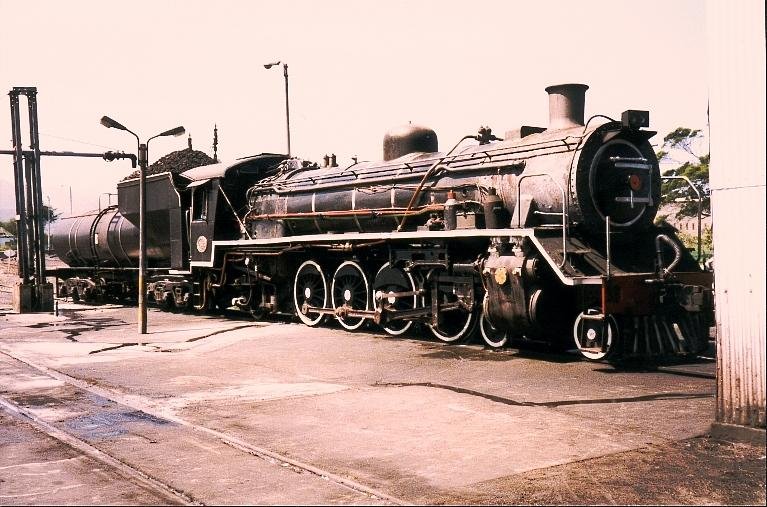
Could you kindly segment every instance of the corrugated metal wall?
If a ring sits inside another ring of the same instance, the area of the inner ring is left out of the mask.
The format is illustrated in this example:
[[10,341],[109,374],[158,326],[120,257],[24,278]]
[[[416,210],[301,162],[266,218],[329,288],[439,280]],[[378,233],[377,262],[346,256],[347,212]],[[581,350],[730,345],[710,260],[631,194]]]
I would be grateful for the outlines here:
[[743,0],[736,2],[708,0],[706,4],[707,12],[709,64],[711,175],[715,278],[715,300],[717,315],[717,422],[759,427],[765,427],[765,311],[765,173],[765,3],[759,0]]

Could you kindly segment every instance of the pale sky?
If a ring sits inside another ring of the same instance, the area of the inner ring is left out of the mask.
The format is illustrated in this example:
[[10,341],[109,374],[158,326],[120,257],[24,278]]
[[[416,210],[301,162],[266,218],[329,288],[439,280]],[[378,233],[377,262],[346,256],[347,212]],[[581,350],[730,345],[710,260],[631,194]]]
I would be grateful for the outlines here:
[[[143,139],[182,124],[192,136],[194,147],[211,154],[213,124],[219,127],[219,157],[226,160],[262,152],[284,152],[286,148],[283,69],[264,69],[263,64],[280,59],[289,65],[292,154],[317,161],[326,153],[336,153],[340,165],[348,165],[355,154],[361,160],[380,160],[382,137],[389,128],[412,121],[435,129],[443,150],[484,124],[499,134],[523,124],[545,126],[548,121],[546,86],[568,82],[587,83],[586,116],[605,114],[616,118],[626,109],[650,109],[650,128],[659,132],[656,141],[679,125],[705,129],[707,100],[705,3],[701,0],[667,1],[488,1],[475,3],[454,1],[294,1],[270,2],[216,1],[43,2],[0,0],[0,90],[4,95],[15,86],[37,86],[41,150],[98,151],[112,150],[137,151],[132,135],[99,125],[100,116],[108,115],[137,133]],[[116,182],[132,170],[128,161],[42,158],[43,198],[61,211],[69,212],[69,187],[74,197],[74,213],[97,208],[99,193],[115,191]],[[0,156],[0,208],[12,208],[12,165],[10,156]],[[150,162],[188,144],[186,137],[154,139],[150,144]],[[11,149],[10,112],[7,101],[0,108],[0,149]]]

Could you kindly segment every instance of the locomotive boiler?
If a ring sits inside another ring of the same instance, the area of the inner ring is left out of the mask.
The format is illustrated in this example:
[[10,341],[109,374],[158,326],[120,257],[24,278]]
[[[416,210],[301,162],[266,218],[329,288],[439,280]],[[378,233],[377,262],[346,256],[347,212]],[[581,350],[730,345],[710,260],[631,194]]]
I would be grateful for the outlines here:
[[[358,163],[346,168],[321,168],[285,172],[261,182],[249,190],[249,220],[263,237],[330,232],[379,232],[404,229],[399,220],[404,218],[411,230],[424,225],[430,217],[429,211],[444,210],[450,190],[455,194],[447,206],[449,223],[441,225],[449,230],[458,227],[452,221],[453,209],[481,220],[487,218],[492,226],[509,227],[506,218],[516,211],[515,226],[562,224],[562,217],[593,232],[602,231],[609,215],[614,232],[646,228],[653,223],[660,197],[660,176],[656,158],[648,140],[650,133],[635,128],[648,119],[642,111],[628,111],[626,121],[635,123],[628,127],[614,123],[584,131],[583,121],[585,85],[562,85],[546,88],[550,98],[550,128],[523,127],[508,133],[503,141],[483,127],[478,134],[463,137],[479,141],[477,146],[456,146],[447,153],[438,153],[435,131],[421,127],[406,126],[389,133],[384,140],[384,162]],[[484,212],[485,203],[492,203],[495,211]],[[431,230],[439,227],[430,223]]]
[[[584,122],[585,84],[549,86],[549,124],[545,127],[520,126],[499,138],[487,126],[463,137],[445,151],[440,151],[435,131],[411,124],[391,131],[383,138],[383,160],[338,167],[328,159],[323,165],[275,154],[264,154],[225,164],[195,168],[167,180],[163,195],[178,195],[156,207],[163,218],[157,240],[156,272],[149,285],[152,297],[165,305],[200,310],[235,306],[260,317],[270,313],[295,315],[306,325],[314,326],[331,319],[350,331],[374,324],[392,336],[421,329],[450,344],[467,340],[477,332],[489,347],[501,347],[513,340],[545,343],[553,347],[578,349],[588,360],[694,354],[706,349],[711,318],[711,274],[703,272],[670,228],[653,224],[660,201],[661,174],[651,145],[648,112],[627,109],[617,121],[599,114]],[[91,237],[91,258],[75,249],[78,263],[107,258]],[[108,236],[118,234],[117,215],[111,215],[109,226],[88,225]],[[120,212],[130,221],[130,199],[120,198]]]

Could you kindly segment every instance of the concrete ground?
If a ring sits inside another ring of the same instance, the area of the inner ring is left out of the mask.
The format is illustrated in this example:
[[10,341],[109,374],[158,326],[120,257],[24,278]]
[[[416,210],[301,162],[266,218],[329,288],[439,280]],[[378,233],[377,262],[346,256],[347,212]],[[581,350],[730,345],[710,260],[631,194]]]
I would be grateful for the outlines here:
[[[587,472],[592,480],[622,466],[624,477],[632,476],[632,463],[654,463],[647,457],[654,453],[660,461],[674,453],[683,467],[687,442],[711,452],[715,443],[698,439],[710,429],[714,410],[713,361],[656,370],[618,370],[609,365],[582,361],[577,357],[522,350],[488,351],[477,345],[447,346],[414,336],[405,339],[365,332],[349,333],[333,327],[311,328],[296,324],[149,312],[149,335],[136,334],[136,309],[109,305],[90,307],[61,302],[62,314],[0,315],[0,447],[0,504],[81,503],[351,504],[406,503],[745,503],[764,501],[764,483],[748,474],[764,470],[764,448],[726,447],[736,466],[730,481],[741,485],[741,496],[719,495],[715,481],[705,481],[708,492],[684,497],[667,487],[667,497],[648,494],[654,489],[636,478],[636,496],[613,497],[604,483],[589,486],[598,496],[551,493],[561,482],[562,470]],[[718,462],[702,459],[715,476]],[[87,472],[100,464],[107,477]],[[40,477],[60,482],[40,485]]]

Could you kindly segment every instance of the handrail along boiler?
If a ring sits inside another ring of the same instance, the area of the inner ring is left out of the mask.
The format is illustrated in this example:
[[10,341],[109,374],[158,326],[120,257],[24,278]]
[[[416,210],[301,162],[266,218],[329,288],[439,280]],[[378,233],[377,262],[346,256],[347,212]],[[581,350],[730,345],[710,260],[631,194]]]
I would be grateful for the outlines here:
[[[154,196],[156,255],[150,290],[156,301],[166,306],[203,309],[236,305],[258,316],[274,313],[292,313],[310,327],[332,318],[350,331],[372,322],[391,335],[404,334],[418,322],[442,342],[461,342],[478,330],[488,347],[503,347],[513,338],[576,347],[588,359],[699,353],[706,348],[712,315],[711,274],[704,272],[670,227],[653,224],[660,201],[661,178],[657,159],[650,144],[649,115],[645,111],[625,110],[619,122],[598,114],[584,123],[585,84],[548,86],[550,119],[548,128],[523,126],[498,139],[488,127],[463,138],[447,152],[440,152],[434,130],[412,125],[392,130],[384,137],[383,160],[336,167],[271,153],[152,178],[148,192]],[[113,226],[89,228],[110,235],[115,230],[130,238],[120,217],[132,222],[132,181],[120,183],[120,211],[99,214]],[[104,268],[114,267],[114,261],[81,252],[68,235],[62,233],[54,243],[63,259],[89,259]]]

